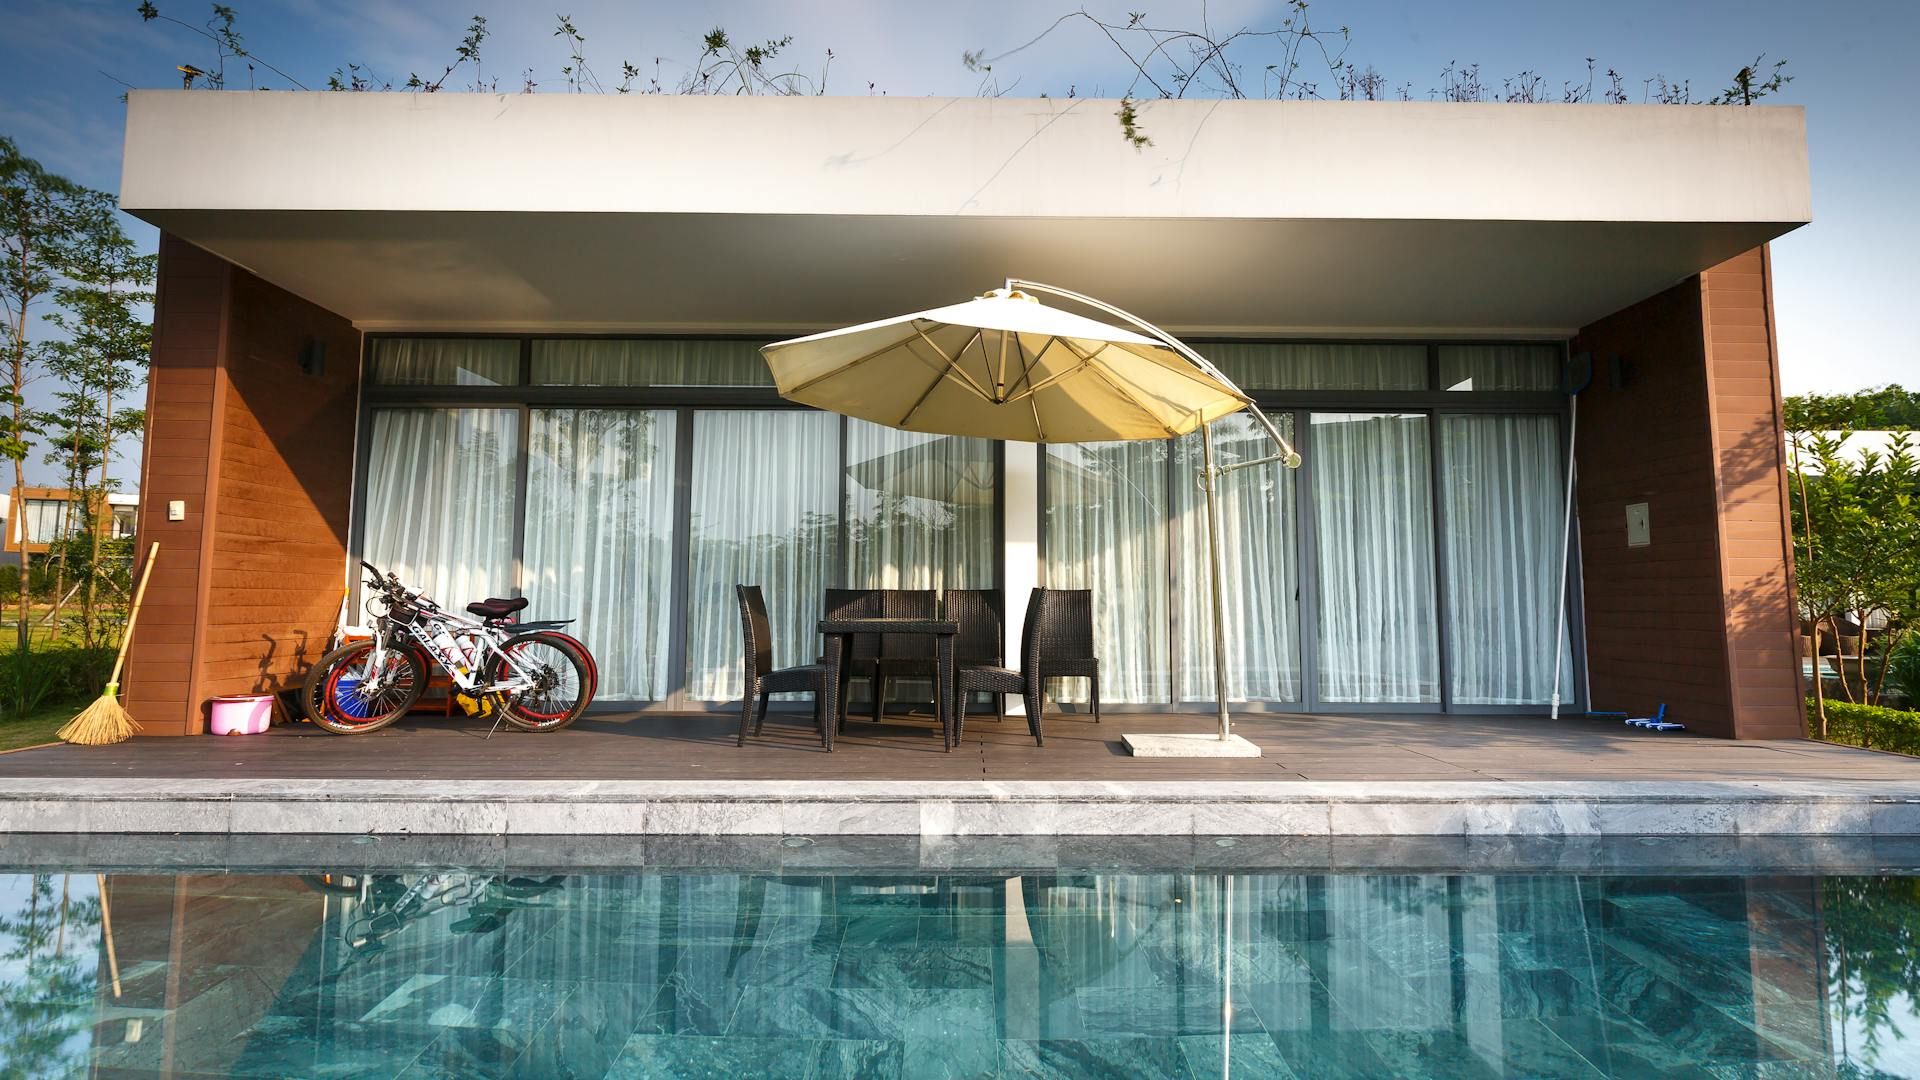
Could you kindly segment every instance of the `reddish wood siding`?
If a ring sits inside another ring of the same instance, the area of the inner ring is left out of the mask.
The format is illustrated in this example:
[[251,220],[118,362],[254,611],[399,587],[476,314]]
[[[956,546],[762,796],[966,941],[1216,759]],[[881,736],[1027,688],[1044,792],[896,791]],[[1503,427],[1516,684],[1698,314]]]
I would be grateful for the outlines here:
[[1703,277],[1702,294],[1707,379],[1718,482],[1718,506],[1729,669],[1736,733],[1742,737],[1779,738],[1798,736],[1805,728],[1796,648],[1786,470],[1776,348],[1773,335],[1769,254],[1758,248],[1710,269]]
[[[1699,731],[1733,737],[1790,737],[1801,732],[1792,650],[1778,400],[1762,251],[1754,251],[1587,327],[1573,345],[1595,356],[1595,382],[1580,398],[1580,426],[1576,449],[1590,680],[1595,707],[1645,711],[1664,701],[1678,720]],[[1626,546],[1625,506],[1648,502],[1652,544],[1637,549]],[[1624,363],[1625,386],[1614,387],[1609,376],[1615,355]]]
[[[317,658],[334,626],[344,578],[356,409],[359,334],[347,321],[172,237],[163,237],[140,544],[159,538],[163,549],[129,661],[128,706],[154,734],[192,734],[204,729],[204,701],[213,696],[284,688]],[[308,340],[325,343],[327,369],[322,377],[306,376],[297,364]],[[187,522],[165,522],[168,499],[187,501]]]

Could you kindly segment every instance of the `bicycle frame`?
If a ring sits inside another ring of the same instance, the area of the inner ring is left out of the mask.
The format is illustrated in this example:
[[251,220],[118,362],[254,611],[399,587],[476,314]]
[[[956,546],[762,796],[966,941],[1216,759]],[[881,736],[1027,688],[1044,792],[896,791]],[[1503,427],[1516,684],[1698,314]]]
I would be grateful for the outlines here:
[[[374,582],[381,591],[368,598],[367,606],[375,621],[368,682],[379,689],[388,670],[387,655],[395,637],[405,636],[430,660],[441,667],[460,690],[469,693],[514,695],[538,686],[538,675],[502,646],[515,635],[509,630],[442,609],[419,590],[408,590],[407,602],[416,612],[411,623],[396,624],[391,615],[393,602],[382,582]],[[449,649],[436,642],[432,627],[443,628],[455,644]],[[485,674],[502,663],[512,672],[506,679],[495,679]],[[468,638],[475,643],[472,657],[459,652],[459,639]],[[374,611],[375,602],[385,605],[385,610]]]

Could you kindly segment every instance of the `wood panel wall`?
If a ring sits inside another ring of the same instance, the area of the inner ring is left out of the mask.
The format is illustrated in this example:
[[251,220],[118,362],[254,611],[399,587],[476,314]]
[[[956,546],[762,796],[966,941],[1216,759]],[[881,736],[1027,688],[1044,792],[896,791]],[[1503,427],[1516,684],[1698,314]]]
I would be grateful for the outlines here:
[[[282,690],[319,657],[336,621],[344,580],[360,352],[360,335],[347,321],[173,237],[163,237],[139,544],[159,540],[163,546],[129,659],[127,707],[151,734],[195,734],[205,729],[205,701],[218,695]],[[303,373],[299,359],[310,341],[325,346],[325,367],[319,376]],[[166,522],[168,500],[186,502],[186,521]]]
[[[1787,546],[1780,413],[1764,252],[1755,250],[1582,329],[1572,346],[1595,357],[1594,381],[1580,397],[1576,450],[1589,675],[1594,708],[1628,710],[1639,716],[1665,702],[1674,718],[1699,732],[1739,738],[1795,737],[1801,733],[1801,708],[1792,653],[1790,551]],[[1641,501],[1649,505],[1651,544],[1627,547],[1625,507]]]

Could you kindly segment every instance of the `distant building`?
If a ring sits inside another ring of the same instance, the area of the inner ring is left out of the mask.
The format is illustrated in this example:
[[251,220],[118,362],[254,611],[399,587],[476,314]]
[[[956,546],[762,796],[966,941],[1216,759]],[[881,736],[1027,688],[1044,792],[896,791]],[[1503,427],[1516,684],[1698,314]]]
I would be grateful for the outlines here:
[[[0,529],[4,529],[4,556],[0,561],[7,565],[17,565],[22,550],[35,555],[47,552],[52,541],[62,536],[76,534],[83,526],[83,517],[78,513],[79,495],[70,489],[27,487],[0,496]],[[100,521],[108,540],[134,537],[137,526],[138,494],[114,492],[104,496],[112,514],[100,516]]]

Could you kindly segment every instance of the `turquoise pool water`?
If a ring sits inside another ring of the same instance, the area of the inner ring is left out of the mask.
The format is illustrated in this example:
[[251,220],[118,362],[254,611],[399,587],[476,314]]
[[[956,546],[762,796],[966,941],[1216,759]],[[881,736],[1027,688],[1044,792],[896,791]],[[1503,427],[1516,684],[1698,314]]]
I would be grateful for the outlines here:
[[492,1077],[1178,1077],[1742,1077],[1919,1075],[1920,877],[1860,875],[1683,876],[1292,872],[555,872],[416,869],[369,873],[17,873],[0,878],[0,1073],[7,1076]]

